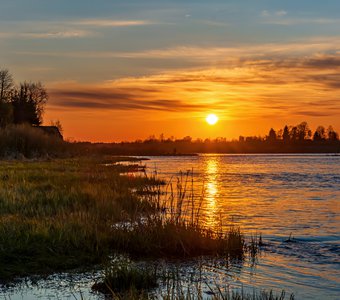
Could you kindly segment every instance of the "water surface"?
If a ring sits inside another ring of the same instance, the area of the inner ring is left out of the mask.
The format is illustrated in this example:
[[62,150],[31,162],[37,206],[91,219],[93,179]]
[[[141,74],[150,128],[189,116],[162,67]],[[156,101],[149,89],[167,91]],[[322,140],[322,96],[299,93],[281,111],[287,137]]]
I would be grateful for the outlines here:
[[[188,171],[193,174],[189,179],[189,190],[192,179],[195,199],[202,199],[201,209],[206,227],[216,228],[221,224],[238,224],[246,235],[261,234],[266,245],[255,267],[246,263],[240,268],[214,268],[215,273],[229,276],[229,280],[223,279],[228,284],[278,290],[283,287],[287,292],[293,292],[299,299],[340,299],[340,156],[332,155],[230,155],[211,154],[187,157],[151,157],[147,164],[149,172],[157,172],[157,176],[168,181],[171,180],[175,185],[180,171],[184,172]],[[291,234],[293,242],[287,242]]]

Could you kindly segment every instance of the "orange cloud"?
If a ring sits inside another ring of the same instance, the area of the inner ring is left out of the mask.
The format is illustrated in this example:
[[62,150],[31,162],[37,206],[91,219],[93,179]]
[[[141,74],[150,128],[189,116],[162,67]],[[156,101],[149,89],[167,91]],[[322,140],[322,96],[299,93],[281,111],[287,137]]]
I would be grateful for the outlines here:
[[[169,71],[160,74],[138,77],[130,77],[94,84],[71,83],[50,85],[51,100],[49,104],[49,110],[70,114],[70,111],[76,111],[75,119],[81,114],[97,118],[102,115],[101,123],[107,117],[107,127],[124,126],[125,139],[143,138],[158,131],[186,135],[203,137],[210,134],[207,130],[198,129],[197,123],[209,112],[217,113],[220,119],[220,130],[216,129],[215,135],[236,137],[240,134],[264,134],[268,127],[283,122],[298,122],[305,120],[317,123],[325,120],[340,128],[340,103],[339,99],[340,85],[340,57],[338,53],[318,53],[307,56],[291,56],[284,58],[275,56],[238,58],[228,67],[222,65],[218,67]],[[257,124],[251,132],[245,125],[252,122]],[[229,124],[239,124],[241,121],[245,123],[236,130]],[[118,116],[120,121],[110,119],[113,115]],[[111,133],[112,139],[123,138]],[[228,123],[230,127],[227,130],[221,126]],[[144,133],[140,128],[148,128],[148,134]],[[245,128],[246,132],[239,132],[240,128]],[[98,139],[90,135],[87,139]],[[268,120],[275,124],[269,125]]]

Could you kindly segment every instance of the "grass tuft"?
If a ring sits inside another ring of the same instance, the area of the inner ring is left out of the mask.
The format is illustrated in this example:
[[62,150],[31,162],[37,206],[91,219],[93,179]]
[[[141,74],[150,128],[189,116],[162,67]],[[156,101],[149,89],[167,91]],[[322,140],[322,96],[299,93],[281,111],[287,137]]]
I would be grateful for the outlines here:
[[96,283],[92,286],[92,289],[100,292],[106,294],[111,295],[128,293],[135,292],[142,293],[140,292],[149,290],[158,286],[157,281],[158,277],[156,268],[145,267],[142,269],[137,267],[132,264],[130,260],[122,256],[118,256],[113,259],[108,266],[104,269],[104,281]]

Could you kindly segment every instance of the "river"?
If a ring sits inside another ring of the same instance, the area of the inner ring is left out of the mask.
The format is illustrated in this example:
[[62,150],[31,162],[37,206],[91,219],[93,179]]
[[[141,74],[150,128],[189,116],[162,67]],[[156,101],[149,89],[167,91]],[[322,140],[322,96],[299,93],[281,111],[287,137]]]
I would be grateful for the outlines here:
[[175,183],[180,171],[190,173],[189,186],[193,180],[194,192],[197,198],[203,197],[201,209],[206,226],[214,228],[220,224],[238,224],[246,236],[261,234],[265,245],[256,265],[245,264],[241,267],[218,268],[217,273],[229,275],[228,284],[249,287],[278,290],[282,288],[288,293],[294,293],[297,299],[340,299],[340,156],[320,154],[296,155],[235,155],[208,154],[199,156],[151,157],[147,164],[149,172],[156,172],[158,177]]
[[[215,228],[221,224],[228,226],[232,224],[238,225],[247,237],[261,234],[264,245],[256,263],[251,260],[226,266],[223,261],[206,261],[201,270],[200,280],[212,285],[216,284],[233,289],[243,289],[247,291],[266,289],[278,292],[284,289],[287,294],[293,293],[296,299],[340,299],[340,156],[320,154],[296,155],[233,155],[207,154],[197,156],[151,157],[146,162],[148,173],[153,174],[157,173],[157,177],[175,185],[180,172],[189,172],[188,183],[201,207],[202,217],[205,226]],[[93,274],[63,275],[51,276],[45,280],[32,281],[5,291],[4,295],[9,299],[81,299],[101,299],[100,295],[91,293],[90,288],[94,277],[99,277],[99,272]],[[195,273],[195,263],[189,261],[183,263],[173,262],[184,276]]]

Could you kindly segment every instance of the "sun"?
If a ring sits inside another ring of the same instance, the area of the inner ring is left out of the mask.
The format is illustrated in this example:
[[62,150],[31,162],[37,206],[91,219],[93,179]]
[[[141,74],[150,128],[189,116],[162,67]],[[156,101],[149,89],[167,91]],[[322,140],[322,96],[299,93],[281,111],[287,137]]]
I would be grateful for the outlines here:
[[218,121],[218,117],[214,114],[209,114],[206,118],[206,122],[210,125],[215,125]]

